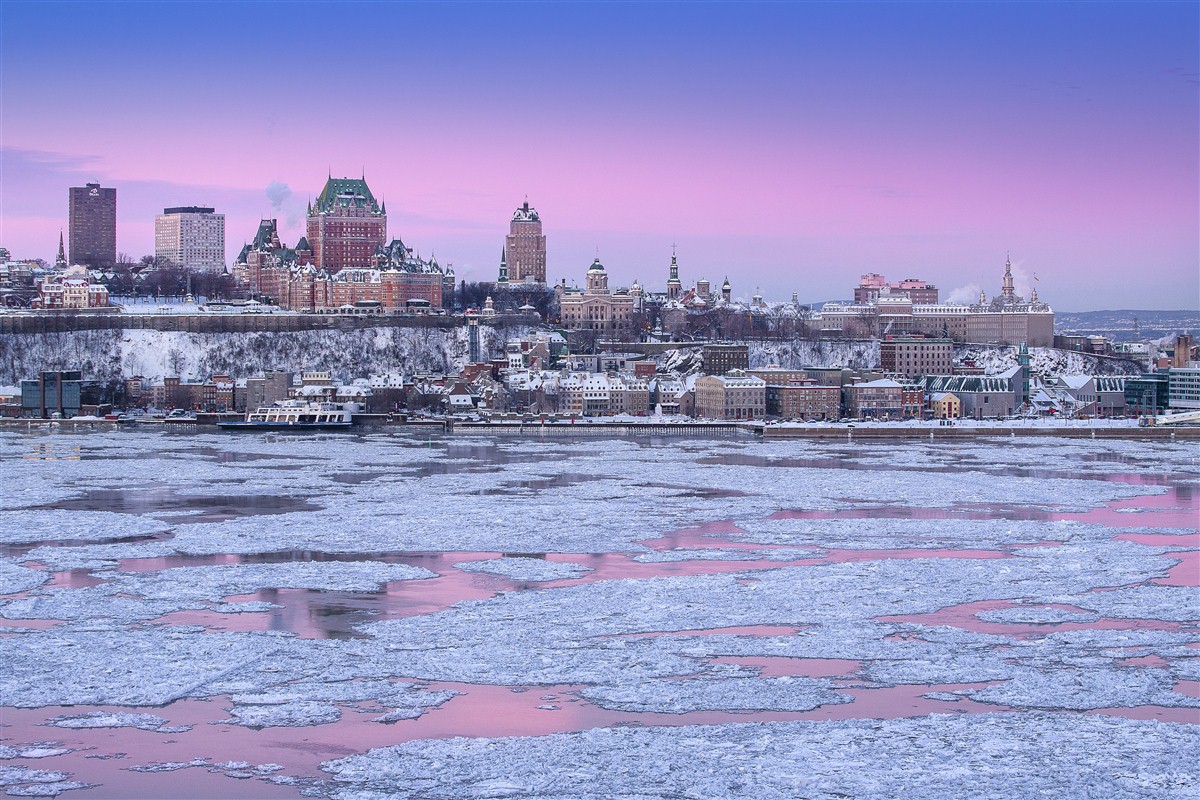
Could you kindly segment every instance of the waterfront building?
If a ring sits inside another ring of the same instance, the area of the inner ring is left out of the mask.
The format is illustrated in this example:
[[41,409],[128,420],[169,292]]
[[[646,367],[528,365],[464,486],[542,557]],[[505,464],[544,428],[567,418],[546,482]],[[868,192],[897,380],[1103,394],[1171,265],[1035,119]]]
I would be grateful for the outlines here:
[[1141,377],[1127,377],[1125,384],[1125,409],[1127,415],[1135,416],[1164,414],[1169,406],[1169,370],[1161,369],[1145,373]]
[[924,376],[924,388],[929,397],[942,392],[952,392],[960,402],[961,413],[963,417],[976,419],[1006,417],[1011,415],[1023,407],[1028,399],[1028,391],[1023,389],[1022,375],[1026,373],[1027,367],[1017,366],[997,376],[960,375],[944,376]]
[[563,289],[559,302],[561,323],[565,328],[573,330],[591,330],[611,336],[627,335],[631,328],[634,300],[626,290],[609,291],[608,275],[597,257],[587,271],[585,289]]
[[926,375],[943,375],[952,373],[953,351],[953,343],[948,339],[939,339],[908,337],[888,338],[880,342],[880,367],[883,372],[910,378]]
[[46,419],[56,415],[64,419],[80,415],[82,400],[81,389],[82,379],[81,371],[46,371],[39,373],[38,379],[21,380],[21,416]]
[[955,394],[948,392],[935,392],[930,397],[930,404],[934,419],[957,419],[961,417],[961,403]]
[[210,207],[186,206],[182,207],[165,208],[163,214],[155,216],[155,256],[163,263],[189,270],[223,271],[225,264],[225,217]]
[[1053,387],[1067,393],[1075,405],[1076,413],[1089,416],[1111,417],[1123,415],[1125,408],[1125,376],[1107,376],[1065,375],[1056,377]]
[[695,381],[695,413],[697,417],[713,419],[762,419],[766,414],[766,382],[741,370],[736,370],[724,375],[704,375]]
[[516,210],[510,222],[510,231],[506,238],[502,262],[507,264],[506,280],[512,282],[529,282],[542,284],[546,282],[547,259],[546,238],[542,231],[542,223],[537,211],[531,207],[526,199],[522,206]]
[[861,419],[871,419],[884,418],[897,419],[903,416],[903,399],[902,395],[903,385],[896,381],[887,378],[847,385],[843,389],[843,400],[848,416]]
[[82,187],[70,187],[69,192],[69,263],[98,267],[110,266],[116,262],[117,253],[116,242],[116,189],[102,187],[97,183],[89,183]]
[[[801,379],[782,382],[766,380],[765,393],[765,409],[767,415],[788,419],[807,420],[827,420],[841,418],[841,388],[836,386],[823,386],[810,379]],[[755,372],[756,376],[762,378],[761,373]]]
[[1170,368],[1168,372],[1168,405],[1172,411],[1191,411],[1200,410],[1200,365],[1193,361],[1189,366],[1175,367]]
[[565,374],[559,379],[557,388],[560,413],[578,416],[608,416],[618,414],[643,416],[649,413],[650,390],[647,383],[627,373],[590,373],[574,372]]
[[387,230],[386,205],[377,202],[364,179],[334,178],[330,176],[314,204],[309,203],[306,226],[306,238],[312,249],[314,266],[333,274],[345,268],[362,268],[371,266],[375,260],[377,249],[385,246]]

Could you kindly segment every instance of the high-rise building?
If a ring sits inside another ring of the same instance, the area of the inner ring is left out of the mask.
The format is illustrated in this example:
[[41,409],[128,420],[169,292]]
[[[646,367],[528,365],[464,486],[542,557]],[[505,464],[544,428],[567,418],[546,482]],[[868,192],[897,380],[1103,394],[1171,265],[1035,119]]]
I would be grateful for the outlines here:
[[531,208],[527,200],[516,210],[510,223],[510,231],[506,239],[503,261],[508,266],[508,281],[513,282],[527,282],[546,283],[546,238],[542,231],[542,223],[536,210]]
[[164,213],[155,217],[155,253],[158,259],[168,262],[170,265],[187,269],[221,271],[225,265],[225,220],[223,214],[215,214],[212,207],[175,207],[164,209]]
[[370,268],[374,265],[378,249],[385,246],[387,233],[386,206],[376,202],[364,179],[330,178],[314,204],[309,204],[306,229],[307,239],[313,251],[313,263],[319,268],[334,273],[346,268]]
[[92,266],[107,266],[116,262],[116,188],[103,188],[97,183],[89,183],[84,187],[70,187],[69,192],[69,259],[71,263]]

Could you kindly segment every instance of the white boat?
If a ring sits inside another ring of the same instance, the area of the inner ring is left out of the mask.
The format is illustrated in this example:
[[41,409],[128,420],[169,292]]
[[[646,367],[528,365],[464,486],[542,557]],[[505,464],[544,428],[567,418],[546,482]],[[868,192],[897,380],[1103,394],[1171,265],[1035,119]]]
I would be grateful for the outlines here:
[[287,430],[322,429],[340,429],[349,428],[352,424],[352,405],[328,402],[285,401],[275,405],[260,407],[248,413],[244,421],[228,422],[217,422],[218,427],[236,430],[262,430],[266,429]]

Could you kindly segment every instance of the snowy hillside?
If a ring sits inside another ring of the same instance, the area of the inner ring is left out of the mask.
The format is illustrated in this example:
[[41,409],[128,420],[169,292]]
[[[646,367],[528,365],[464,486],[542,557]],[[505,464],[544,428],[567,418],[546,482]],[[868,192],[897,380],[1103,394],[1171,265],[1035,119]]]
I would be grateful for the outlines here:
[[874,340],[815,340],[810,341],[776,342],[749,342],[749,359],[751,368],[759,368],[774,364],[786,369],[806,367],[846,367],[856,369],[866,369],[879,366],[879,342]]
[[[209,334],[144,330],[104,330],[1,336],[0,341],[0,385],[13,384],[46,369],[81,369],[87,377],[108,381],[119,377],[179,375],[185,378],[204,378],[216,373],[244,377],[269,369],[329,371],[343,380],[376,372],[440,372],[458,369],[468,361],[467,329],[403,328],[379,327],[345,331],[341,330]],[[485,357],[501,348],[503,335],[520,335],[523,331],[500,331],[480,326],[481,348]]]
[[[1137,362],[1129,359],[1101,358],[1087,354],[1050,348],[1030,348],[1032,374],[1042,376],[1075,374],[1098,375],[1140,375],[1144,369]],[[986,375],[999,374],[1017,365],[1018,348],[1011,346],[1000,346],[992,347],[977,345],[955,347],[954,363],[956,367],[967,365],[967,361],[984,369]]]

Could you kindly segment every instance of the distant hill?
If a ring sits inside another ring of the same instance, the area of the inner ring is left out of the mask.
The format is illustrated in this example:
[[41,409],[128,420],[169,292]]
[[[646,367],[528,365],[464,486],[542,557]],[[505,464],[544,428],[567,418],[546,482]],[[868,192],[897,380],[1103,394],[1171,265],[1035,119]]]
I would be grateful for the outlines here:
[[1200,333],[1200,310],[1177,310],[1169,311],[1124,309],[1077,312],[1055,312],[1055,333],[1069,333],[1087,335],[1098,334],[1117,341],[1156,339],[1180,333]]

